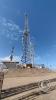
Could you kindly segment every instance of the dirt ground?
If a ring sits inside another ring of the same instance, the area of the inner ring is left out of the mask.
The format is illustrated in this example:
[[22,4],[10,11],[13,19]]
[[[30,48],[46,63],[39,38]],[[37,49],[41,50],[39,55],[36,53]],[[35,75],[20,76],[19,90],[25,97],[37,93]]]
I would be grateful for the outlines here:
[[56,100],[56,90],[55,90],[53,91],[52,91],[48,94],[41,95],[37,97],[35,97],[37,98],[33,100]]
[[56,72],[52,72],[45,70],[43,70],[39,69],[41,70],[36,69],[38,70],[34,69],[29,69],[19,70],[15,69],[17,70],[9,70],[6,74],[5,72],[4,78],[3,85],[2,89],[5,89],[18,86],[27,84],[36,82],[42,80],[50,79],[51,78],[55,78],[56,76]]
[[[49,71],[43,70],[38,70],[34,69],[36,70],[32,69],[34,70],[28,69],[24,70],[23,71],[21,70],[10,70],[6,73],[5,74],[4,78],[3,85],[2,89],[5,89],[18,86],[25,85],[31,83],[37,82],[37,81],[49,79],[56,78],[56,72]],[[44,95],[45,94],[35,97],[34,100],[56,100],[56,90],[53,91],[48,94],[46,94]],[[3,100],[13,100],[10,98],[6,99]],[[17,96],[15,96],[15,98],[19,97]],[[17,99],[15,99],[15,100],[16,100]],[[30,99],[29,98],[29,100],[30,100]]]

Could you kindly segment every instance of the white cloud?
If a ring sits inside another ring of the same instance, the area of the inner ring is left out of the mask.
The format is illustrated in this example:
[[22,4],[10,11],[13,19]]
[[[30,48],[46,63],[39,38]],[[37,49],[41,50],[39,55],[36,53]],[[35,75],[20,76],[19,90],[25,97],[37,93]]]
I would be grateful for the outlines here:
[[11,40],[17,40],[21,37],[19,36],[23,34],[20,33],[24,32],[19,28],[19,25],[16,25],[13,21],[9,20],[4,19],[6,18],[0,17],[0,36],[3,36],[10,39]]
[[[0,62],[3,61],[10,61],[10,56],[5,56],[7,57],[0,58]],[[19,61],[20,63],[20,57],[18,56],[14,56],[13,59],[13,61]]]
[[10,61],[9,56],[1,58],[0,57],[0,61],[7,61],[8,60],[9,62],[9,59]]

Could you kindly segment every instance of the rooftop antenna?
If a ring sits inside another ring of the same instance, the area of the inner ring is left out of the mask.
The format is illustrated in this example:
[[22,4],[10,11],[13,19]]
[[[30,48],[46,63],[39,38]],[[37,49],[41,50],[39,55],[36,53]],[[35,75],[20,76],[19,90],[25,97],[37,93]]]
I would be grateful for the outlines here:
[[13,59],[14,48],[13,46],[11,50],[10,61],[14,60]]

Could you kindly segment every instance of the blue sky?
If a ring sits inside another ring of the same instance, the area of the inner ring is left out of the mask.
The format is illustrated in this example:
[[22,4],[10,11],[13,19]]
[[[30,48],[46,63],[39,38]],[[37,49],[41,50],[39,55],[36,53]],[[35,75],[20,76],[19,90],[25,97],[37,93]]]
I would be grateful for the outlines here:
[[15,54],[15,56],[19,56],[19,58],[22,54],[21,49],[23,48],[19,45],[21,45],[21,40],[22,32],[21,32],[24,28],[24,18],[25,12],[28,14],[29,18],[29,22],[30,34],[34,44],[35,52],[35,63],[39,63],[37,64],[43,63],[49,66],[51,65],[54,66],[53,69],[56,65],[56,0],[0,0],[0,59],[3,58],[5,58],[9,56],[10,55],[11,47],[14,46],[15,46],[14,56]]

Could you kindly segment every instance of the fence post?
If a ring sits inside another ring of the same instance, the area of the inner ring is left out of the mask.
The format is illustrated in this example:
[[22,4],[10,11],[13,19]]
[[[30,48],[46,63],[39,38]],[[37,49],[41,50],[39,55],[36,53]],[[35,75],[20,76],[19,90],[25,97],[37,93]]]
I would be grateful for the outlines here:
[[1,100],[1,94],[3,82],[4,76],[4,72],[0,72],[0,100]]

